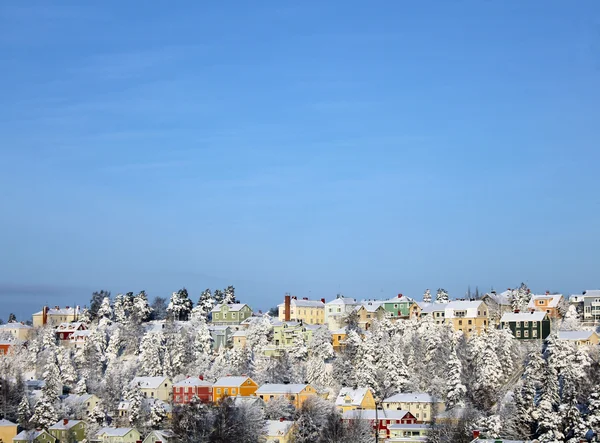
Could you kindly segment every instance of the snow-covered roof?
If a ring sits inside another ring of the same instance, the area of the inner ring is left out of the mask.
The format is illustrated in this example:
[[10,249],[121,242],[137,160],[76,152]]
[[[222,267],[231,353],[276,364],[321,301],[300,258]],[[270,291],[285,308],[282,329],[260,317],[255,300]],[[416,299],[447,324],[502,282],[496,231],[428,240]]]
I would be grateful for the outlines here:
[[445,304],[439,303],[418,303],[421,309],[421,314],[430,314],[436,312],[444,312],[445,308]]
[[340,391],[335,401],[335,405],[338,406],[348,405],[345,401],[346,396],[350,397],[351,402],[349,404],[355,406],[360,406],[369,389],[367,387],[354,389],[347,387],[343,387]]
[[414,302],[414,299],[410,297],[399,294],[398,296],[390,298],[390,299],[384,301],[384,303],[406,303],[406,302],[410,303]]
[[562,340],[571,340],[576,341],[589,340],[594,333],[594,331],[582,330],[575,330],[571,331],[558,331],[558,338]]
[[530,300],[528,304],[528,308],[532,309],[536,309],[535,300],[540,300],[544,299],[549,301],[546,307],[551,307],[549,308],[557,307],[562,297],[562,294],[545,294],[543,295],[532,295]]
[[376,411],[371,409],[364,409],[360,410],[351,410],[343,412],[343,419],[362,419],[375,420],[376,416],[378,420],[400,420],[404,418],[410,412],[405,410],[400,410],[380,409]]
[[107,427],[100,429],[97,434],[99,436],[105,435],[111,437],[122,437],[126,435],[130,432],[134,430],[134,428],[118,428]]
[[128,401],[122,401],[118,403],[117,410],[122,411],[124,411],[129,410],[130,406],[130,402]]
[[443,304],[446,318],[455,318],[455,311],[466,311],[465,317],[477,317],[481,315],[477,313],[481,310],[480,306],[484,303],[480,300],[476,301],[452,301],[448,303]]
[[63,403],[64,402],[71,403],[82,403],[86,402],[92,398],[92,394],[86,394],[78,395],[74,394],[70,394],[62,398]]
[[172,430],[166,429],[164,430],[155,430],[151,431],[149,435],[153,434],[157,437],[157,441],[165,442],[175,437],[176,435]]
[[383,302],[381,301],[361,301],[361,304],[355,307],[356,312],[362,308],[363,308],[368,312],[374,312],[378,310],[376,309],[382,308]]
[[341,297],[326,303],[326,305],[354,305],[358,303],[355,298]]
[[600,297],[600,289],[595,289],[591,290],[587,290],[583,291],[583,295],[587,296],[596,297]]
[[287,435],[294,423],[293,421],[289,421],[283,420],[285,421],[275,420],[266,420],[265,432],[268,437],[272,437],[283,436]]
[[234,337],[246,337],[247,335],[247,331],[244,331],[240,330],[235,332],[231,335]]
[[72,332],[75,331],[86,328],[85,324],[81,322],[76,322],[66,323],[67,322],[59,324],[56,329],[60,331]]
[[208,328],[210,332],[225,333],[229,330],[231,330],[230,326],[222,325],[210,325],[212,326],[208,326]]
[[429,403],[440,402],[441,400],[437,399],[431,395],[427,393],[419,392],[413,393],[398,393],[394,395],[383,400],[384,403]]
[[74,331],[72,335],[69,337],[73,340],[77,338],[83,338],[87,337],[91,335],[92,331],[88,330],[76,330],[78,331]]
[[0,427],[5,426],[17,426],[17,424],[5,419],[0,419]]
[[240,386],[246,382],[250,378],[246,376],[225,376],[227,377],[222,377],[217,380],[213,385],[215,387],[223,387]]
[[431,425],[427,424],[391,424],[387,426],[389,430],[426,430],[431,428]]
[[19,433],[13,438],[13,441],[32,441],[34,440],[42,434],[46,432],[47,431],[41,430],[34,430],[26,431],[28,430],[24,430]]
[[[235,312],[239,311],[245,306],[247,306],[247,304],[239,303],[235,303],[231,304],[227,304],[229,311],[233,311]],[[222,308],[224,304],[216,304],[211,311],[212,312],[221,312],[221,308]]]
[[190,377],[173,384],[173,387],[178,387],[199,386],[212,386],[212,383],[209,382],[205,380],[203,380],[197,377]]
[[[81,420],[72,420],[68,419],[70,420],[61,420],[48,428],[50,430],[68,430],[80,423],[81,423]],[[65,421],[67,422],[65,425]]]
[[[68,307],[70,308],[49,308],[47,312],[47,315],[73,315],[78,312],[80,310],[72,307]],[[42,315],[44,311],[40,311],[33,314],[34,315]]]
[[4,329],[8,330],[13,329],[33,329],[33,327],[19,322],[11,322],[13,323],[9,323],[1,325],[0,324],[0,329]]
[[510,290],[506,290],[506,291],[499,293],[492,292],[488,293],[485,294],[484,297],[488,297],[492,299],[493,301],[499,305],[504,305],[502,306],[510,305],[510,295],[511,291]]
[[305,384],[272,384],[266,383],[259,387],[257,391],[256,390],[256,395],[267,394],[298,394],[305,389],[309,385]]
[[138,386],[141,388],[151,389],[155,389],[159,387],[163,382],[167,383],[168,381],[167,377],[161,376],[157,376],[153,377],[136,377],[131,381],[130,386]]
[[543,320],[548,315],[542,311],[532,311],[530,312],[508,313],[504,313],[500,321],[503,322],[514,322],[533,321],[538,322]]

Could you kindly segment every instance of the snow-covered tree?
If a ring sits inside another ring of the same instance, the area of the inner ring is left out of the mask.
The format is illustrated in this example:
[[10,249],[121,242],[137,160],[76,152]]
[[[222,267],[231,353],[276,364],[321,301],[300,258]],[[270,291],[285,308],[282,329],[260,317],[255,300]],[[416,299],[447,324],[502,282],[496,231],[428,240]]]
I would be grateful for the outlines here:
[[231,304],[240,302],[236,299],[235,294],[235,289],[234,287],[230,285],[224,290],[223,297],[223,302],[221,303],[227,304]]
[[167,313],[172,319],[177,320],[185,321],[189,319],[191,312],[193,308],[193,304],[189,297],[187,290],[183,288],[178,291],[173,293],[171,297],[170,302],[167,308]]
[[509,295],[509,299],[511,306],[513,310],[525,310],[531,298],[531,293],[529,289],[525,283],[521,283],[520,288],[510,290]]
[[87,386],[85,378],[81,377],[83,378],[80,378],[76,385],[74,390],[74,394],[79,395],[83,395],[87,393]]
[[59,369],[55,360],[50,360],[44,368],[44,371],[42,375],[45,383],[42,390],[48,400],[52,403],[58,400],[58,396],[62,394],[61,389],[60,374]]
[[98,310],[97,315],[100,318],[112,319],[113,313],[109,297],[105,297],[102,301],[102,302]]
[[478,404],[484,405],[485,410],[488,410],[494,402],[501,384],[503,372],[502,367],[497,355],[490,335],[486,334],[482,336],[485,342],[483,353],[480,358],[476,367],[475,382],[474,386],[476,391],[476,397]]
[[141,417],[142,411],[142,399],[143,397],[141,391],[137,387],[133,387],[129,392],[128,398],[129,404],[129,415],[128,419],[130,424],[134,426],[138,424]]
[[30,404],[27,394],[24,394],[19,404],[18,409],[18,424],[22,427],[27,429],[29,423],[32,415]]
[[213,294],[213,297],[215,305],[218,304],[222,304],[224,301],[224,294],[222,290],[216,289]]
[[446,372],[447,376],[446,407],[450,409],[456,406],[460,406],[463,404],[466,393],[466,387],[462,382],[462,364],[456,353],[456,351],[454,344],[451,348],[449,357],[447,363]]
[[63,350],[63,352],[57,354],[58,361],[60,368],[60,378],[63,384],[68,386],[72,386],[77,380],[77,376],[72,360],[69,350]]
[[278,420],[283,418],[285,420],[293,420],[295,412],[295,408],[293,404],[284,396],[278,396],[266,403],[265,408],[265,415],[267,419],[272,420]]
[[58,419],[58,415],[54,406],[54,400],[48,396],[47,392],[43,390],[42,394],[35,407],[33,417],[32,415],[31,421],[37,426],[43,429],[47,430],[51,426],[56,423]]
[[152,313],[152,308],[150,307],[146,293],[142,290],[134,297],[133,302],[133,313],[135,318],[140,322],[145,322],[149,320]]
[[198,308],[199,312],[206,316],[210,313],[214,306],[214,301],[212,295],[211,290],[207,288],[201,294],[197,304],[196,308]]
[[437,291],[436,296],[435,303],[449,303],[449,296],[448,292],[444,289],[440,287]]
[[150,376],[157,376],[163,374],[163,367],[161,357],[162,340],[160,334],[151,332],[144,335],[140,344],[140,351],[139,359],[141,366],[141,371],[143,375]]
[[312,339],[308,344],[308,349],[309,355],[318,357],[324,360],[328,360],[334,356],[334,350],[332,345],[332,341],[331,332],[327,328],[323,326],[313,331]]
[[155,401],[152,405],[150,411],[150,426],[154,429],[161,429],[167,417],[167,414],[163,406],[160,401]]
[[431,293],[430,289],[426,289],[423,296],[423,302],[426,303],[431,303],[432,299]]

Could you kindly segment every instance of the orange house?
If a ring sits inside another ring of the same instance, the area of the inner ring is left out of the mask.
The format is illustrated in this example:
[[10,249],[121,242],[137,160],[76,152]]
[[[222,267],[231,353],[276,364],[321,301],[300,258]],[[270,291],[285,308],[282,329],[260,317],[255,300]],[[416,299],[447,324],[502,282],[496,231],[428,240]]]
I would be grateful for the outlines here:
[[242,376],[228,376],[219,378],[213,385],[212,393],[213,402],[216,402],[225,397],[234,397],[239,396],[244,397],[253,396],[258,389],[258,385],[249,377],[244,375]]
[[532,295],[528,305],[528,311],[537,311],[546,312],[550,319],[562,318],[559,310],[559,306],[563,299],[562,294],[551,294],[547,293],[543,295]]
[[0,356],[8,355],[13,353],[14,351],[14,342],[6,341],[0,341]]

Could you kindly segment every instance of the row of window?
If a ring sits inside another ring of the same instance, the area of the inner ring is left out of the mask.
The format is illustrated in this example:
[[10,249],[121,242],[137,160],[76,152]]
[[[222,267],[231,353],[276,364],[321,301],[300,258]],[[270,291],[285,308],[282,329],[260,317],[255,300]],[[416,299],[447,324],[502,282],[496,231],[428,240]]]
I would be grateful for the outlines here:
[[[215,312],[214,317],[215,319],[219,319],[220,317],[220,315],[222,315],[222,319],[226,320],[228,318],[228,314],[225,312],[221,314]],[[237,313],[233,312],[229,314],[231,314],[231,318],[233,319],[237,319]],[[244,319],[244,314],[242,311],[239,316],[240,319]]]
[[[529,338],[529,330],[524,330],[523,333],[523,337],[525,338]],[[531,337],[533,338],[537,338],[537,330],[533,330],[532,333]],[[521,332],[522,331],[518,330],[516,332],[516,337],[519,338],[521,337]]]

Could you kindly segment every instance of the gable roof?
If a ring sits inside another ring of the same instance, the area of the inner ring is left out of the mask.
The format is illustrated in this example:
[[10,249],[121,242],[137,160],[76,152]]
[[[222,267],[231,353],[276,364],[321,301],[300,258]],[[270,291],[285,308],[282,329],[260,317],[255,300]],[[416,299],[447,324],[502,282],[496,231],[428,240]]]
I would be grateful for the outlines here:
[[528,304],[528,308],[532,309],[536,308],[535,304],[535,300],[546,299],[550,300],[546,306],[552,308],[557,307],[559,303],[562,298],[562,294],[545,294],[543,295],[532,295],[530,300]]
[[412,393],[398,393],[387,398],[383,400],[383,403],[399,403],[403,402],[424,403],[429,403],[440,402],[442,401],[434,397],[430,394],[422,392],[416,392]]
[[130,432],[136,430],[133,428],[118,428],[107,427],[100,429],[97,434],[97,436],[106,435],[106,436],[115,437],[122,437],[126,435]]
[[136,377],[131,381],[130,386],[137,386],[143,389],[157,389],[164,382],[168,382],[168,378],[164,376],[157,376],[153,377]]
[[259,387],[256,393],[257,395],[264,394],[298,394],[305,389],[309,385],[305,384],[272,384],[266,383]]
[[17,426],[17,424],[5,419],[0,419],[0,427],[5,426]]
[[218,379],[213,385],[215,387],[223,387],[240,386],[246,382],[248,379],[252,380],[247,376],[226,376]]
[[414,299],[410,297],[399,294],[398,296],[390,298],[390,299],[384,301],[383,303],[410,303],[414,302]]
[[190,377],[173,384],[173,387],[177,387],[198,386],[212,386],[212,383],[209,382],[205,380],[203,380],[197,377]]
[[361,301],[361,304],[355,307],[355,311],[358,311],[363,308],[368,312],[375,312],[379,309],[384,309],[383,306],[383,302],[378,300],[376,301]]
[[529,321],[533,321],[537,322],[542,321],[547,317],[546,313],[542,311],[530,311],[532,312],[506,313],[501,317],[500,322],[514,322]]
[[85,330],[86,328],[85,324],[81,322],[73,322],[69,323],[65,322],[57,326],[56,330],[59,331],[64,331],[68,332],[71,331],[73,332],[81,329]]
[[480,300],[474,301],[464,301],[452,301],[448,303],[443,304],[446,318],[455,318],[454,311],[466,311],[465,317],[475,317],[479,316],[478,311],[480,307],[484,302]]
[[[68,307],[70,308],[49,308],[47,312],[47,315],[73,315],[79,312],[79,308]],[[43,311],[40,311],[33,314],[34,315],[43,315]]]
[[369,390],[370,389],[365,387],[353,389],[348,387],[343,387],[340,391],[335,401],[335,405],[338,406],[349,405],[345,401],[346,396],[350,397],[351,401],[349,404],[355,406],[360,406],[366,395]]
[[574,341],[589,340],[591,336],[595,333],[594,331],[580,330],[574,330],[572,331],[558,331],[558,338],[562,340],[572,340]]
[[284,421],[276,420],[267,420],[265,427],[265,432],[267,436],[272,437],[279,436],[283,436],[287,435],[294,424],[294,422],[285,420]]
[[355,298],[341,297],[326,303],[326,305],[354,305],[358,303]]
[[166,441],[175,437],[176,435],[172,430],[168,429],[163,429],[165,430],[154,430],[150,432],[146,438],[146,439],[150,436],[154,434],[158,439],[160,441],[164,443]]
[[249,309],[249,307],[247,304],[239,303],[236,303],[232,304],[219,304],[215,305],[211,311],[212,312],[221,312],[221,308],[224,306],[228,306],[229,310],[229,311],[233,311],[236,312],[241,310],[244,306],[248,306]]
[[49,430],[68,430],[72,428],[78,424],[83,422],[80,420],[71,420],[69,419],[65,425],[64,420],[61,420],[49,427]]
[[21,440],[30,441],[34,440],[44,433],[50,435],[52,441],[54,441],[55,437],[43,430],[34,430],[26,431],[28,430],[24,430],[19,433],[13,438],[13,441],[17,440]]
[[499,293],[492,292],[484,294],[482,298],[482,299],[487,297],[489,298],[499,305],[500,305],[504,306],[512,304],[510,302],[510,290],[506,290],[506,291]]
[[33,327],[19,322],[11,322],[13,323],[8,323],[1,325],[0,324],[0,329],[8,329],[6,330],[13,329],[33,329]]

